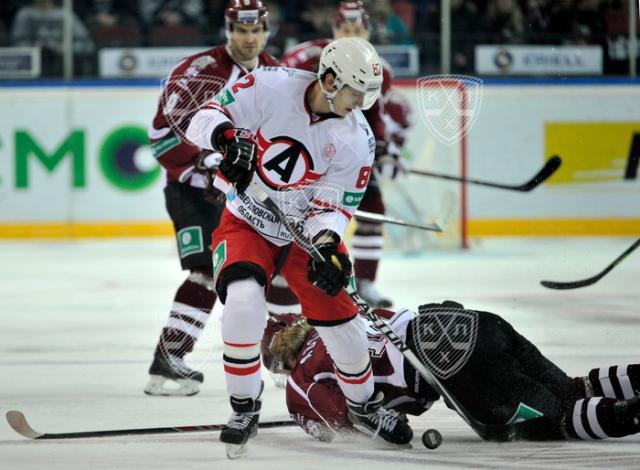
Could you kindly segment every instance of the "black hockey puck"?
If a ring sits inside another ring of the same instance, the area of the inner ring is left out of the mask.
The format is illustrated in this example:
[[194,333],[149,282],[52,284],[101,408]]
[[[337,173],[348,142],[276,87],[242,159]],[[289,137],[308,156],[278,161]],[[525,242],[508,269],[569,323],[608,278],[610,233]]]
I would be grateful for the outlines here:
[[433,429],[429,429],[423,433],[422,438],[422,442],[424,446],[430,449],[434,449],[438,448],[441,444],[443,439],[439,431]]

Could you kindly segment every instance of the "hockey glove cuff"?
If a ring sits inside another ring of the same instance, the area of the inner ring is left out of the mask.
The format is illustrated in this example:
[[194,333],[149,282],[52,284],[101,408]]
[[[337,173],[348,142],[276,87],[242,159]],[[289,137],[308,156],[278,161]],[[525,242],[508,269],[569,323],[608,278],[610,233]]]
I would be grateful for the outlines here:
[[229,124],[222,124],[215,129],[212,138],[212,142],[216,148],[224,153],[224,159],[220,162],[218,171],[231,183],[235,185],[238,192],[243,193],[247,188],[253,176],[257,162],[257,148],[253,136],[249,130],[229,127]]
[[336,296],[347,284],[351,271],[352,265],[347,255],[338,251],[339,243],[339,236],[336,234],[331,234],[334,236],[327,237],[327,231],[315,236],[315,240],[322,240],[322,242],[313,242],[317,249],[325,260],[321,262],[310,259],[308,265],[307,273],[309,281],[317,287],[321,289],[331,296]]

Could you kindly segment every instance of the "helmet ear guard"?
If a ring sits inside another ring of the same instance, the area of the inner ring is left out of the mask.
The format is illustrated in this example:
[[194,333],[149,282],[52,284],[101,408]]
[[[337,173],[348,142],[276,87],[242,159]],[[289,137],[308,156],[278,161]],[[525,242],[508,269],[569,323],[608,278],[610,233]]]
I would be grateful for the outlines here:
[[[364,100],[361,109],[365,110],[370,108],[376,101],[380,95],[383,78],[381,61],[374,47],[368,42],[363,39],[355,37],[336,39],[324,48],[321,55],[317,76],[320,82],[321,88],[329,102],[331,111],[334,112],[333,101],[337,92],[347,85],[354,90],[364,94]],[[328,71],[335,76],[335,91],[325,90],[323,80]]]

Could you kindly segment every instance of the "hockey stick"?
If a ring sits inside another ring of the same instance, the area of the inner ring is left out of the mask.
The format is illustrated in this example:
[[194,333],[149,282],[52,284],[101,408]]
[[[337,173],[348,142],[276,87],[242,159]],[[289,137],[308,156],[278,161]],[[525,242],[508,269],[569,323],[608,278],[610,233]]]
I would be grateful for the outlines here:
[[423,224],[415,222],[410,222],[403,219],[364,211],[356,210],[355,216],[359,219],[365,221],[387,223],[430,231],[441,232],[446,231],[451,220],[456,202],[455,196],[452,192],[448,191],[443,196],[439,213],[433,223],[427,224]]
[[640,239],[638,239],[609,265],[604,270],[592,277],[578,281],[568,282],[552,281],[542,280],[541,284],[545,287],[553,289],[571,289],[583,287],[591,285],[595,283],[607,274],[637,248],[640,246]]
[[437,178],[460,182],[473,184],[500,189],[524,192],[531,191],[548,179],[561,165],[562,161],[560,157],[556,155],[551,157],[534,177],[525,183],[518,185],[511,185],[455,176],[432,172],[414,168],[410,168],[408,172],[414,174],[424,176]]
[[415,228],[429,231],[442,232],[443,228],[438,225],[437,222],[432,224],[422,224],[406,221],[402,219],[370,212],[356,210],[355,216],[360,220],[371,222],[389,223],[389,224]]
[[[369,319],[373,324],[398,350],[405,358],[425,379],[439,395],[443,397],[446,403],[451,405],[479,436],[486,440],[497,441],[508,441],[517,438],[528,438],[531,432],[535,432],[536,436],[543,436],[548,434],[551,423],[547,418],[536,418],[522,423],[499,425],[487,425],[476,420],[441,383],[430,370],[426,367],[389,326],[358,294],[353,284],[349,283],[344,289],[359,309],[361,314]],[[324,257],[305,235],[303,226],[291,220],[269,196],[257,182],[251,181],[250,188],[252,195],[256,198],[275,215],[289,232],[298,246],[308,252],[312,259],[319,262],[325,262]]]
[[[41,440],[85,438],[125,436],[134,435],[142,435],[184,433],[212,431],[218,431],[223,428],[224,424],[217,424],[189,426],[164,427],[90,431],[63,433],[42,433],[35,430],[31,427],[23,413],[19,411],[12,410],[6,413],[6,419],[10,426],[18,433],[27,438]],[[289,420],[283,420],[281,421],[274,421],[260,422],[257,426],[261,429],[280,427],[296,426],[296,422]]]

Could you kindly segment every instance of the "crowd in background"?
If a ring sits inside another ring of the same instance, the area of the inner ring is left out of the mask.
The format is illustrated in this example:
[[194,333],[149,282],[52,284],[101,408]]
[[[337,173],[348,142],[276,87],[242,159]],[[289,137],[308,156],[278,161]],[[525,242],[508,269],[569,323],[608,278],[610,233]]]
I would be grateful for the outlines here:
[[[603,46],[606,58],[614,43],[628,34],[628,0],[451,0],[453,72],[472,72],[473,46],[479,44],[595,44]],[[224,10],[227,0],[75,0],[73,26],[74,48],[77,60],[76,73],[83,75],[94,73],[96,50],[103,47],[216,45],[224,41]],[[371,16],[373,44],[416,44],[420,49],[423,69],[439,64],[440,0],[367,0],[365,4]],[[0,46],[41,46],[44,59],[53,74],[61,68],[62,28],[62,9],[60,0],[1,0],[0,5]],[[265,2],[270,10],[270,31],[269,51],[279,57],[290,42],[331,36],[331,23],[337,4],[337,0],[274,0]]]

